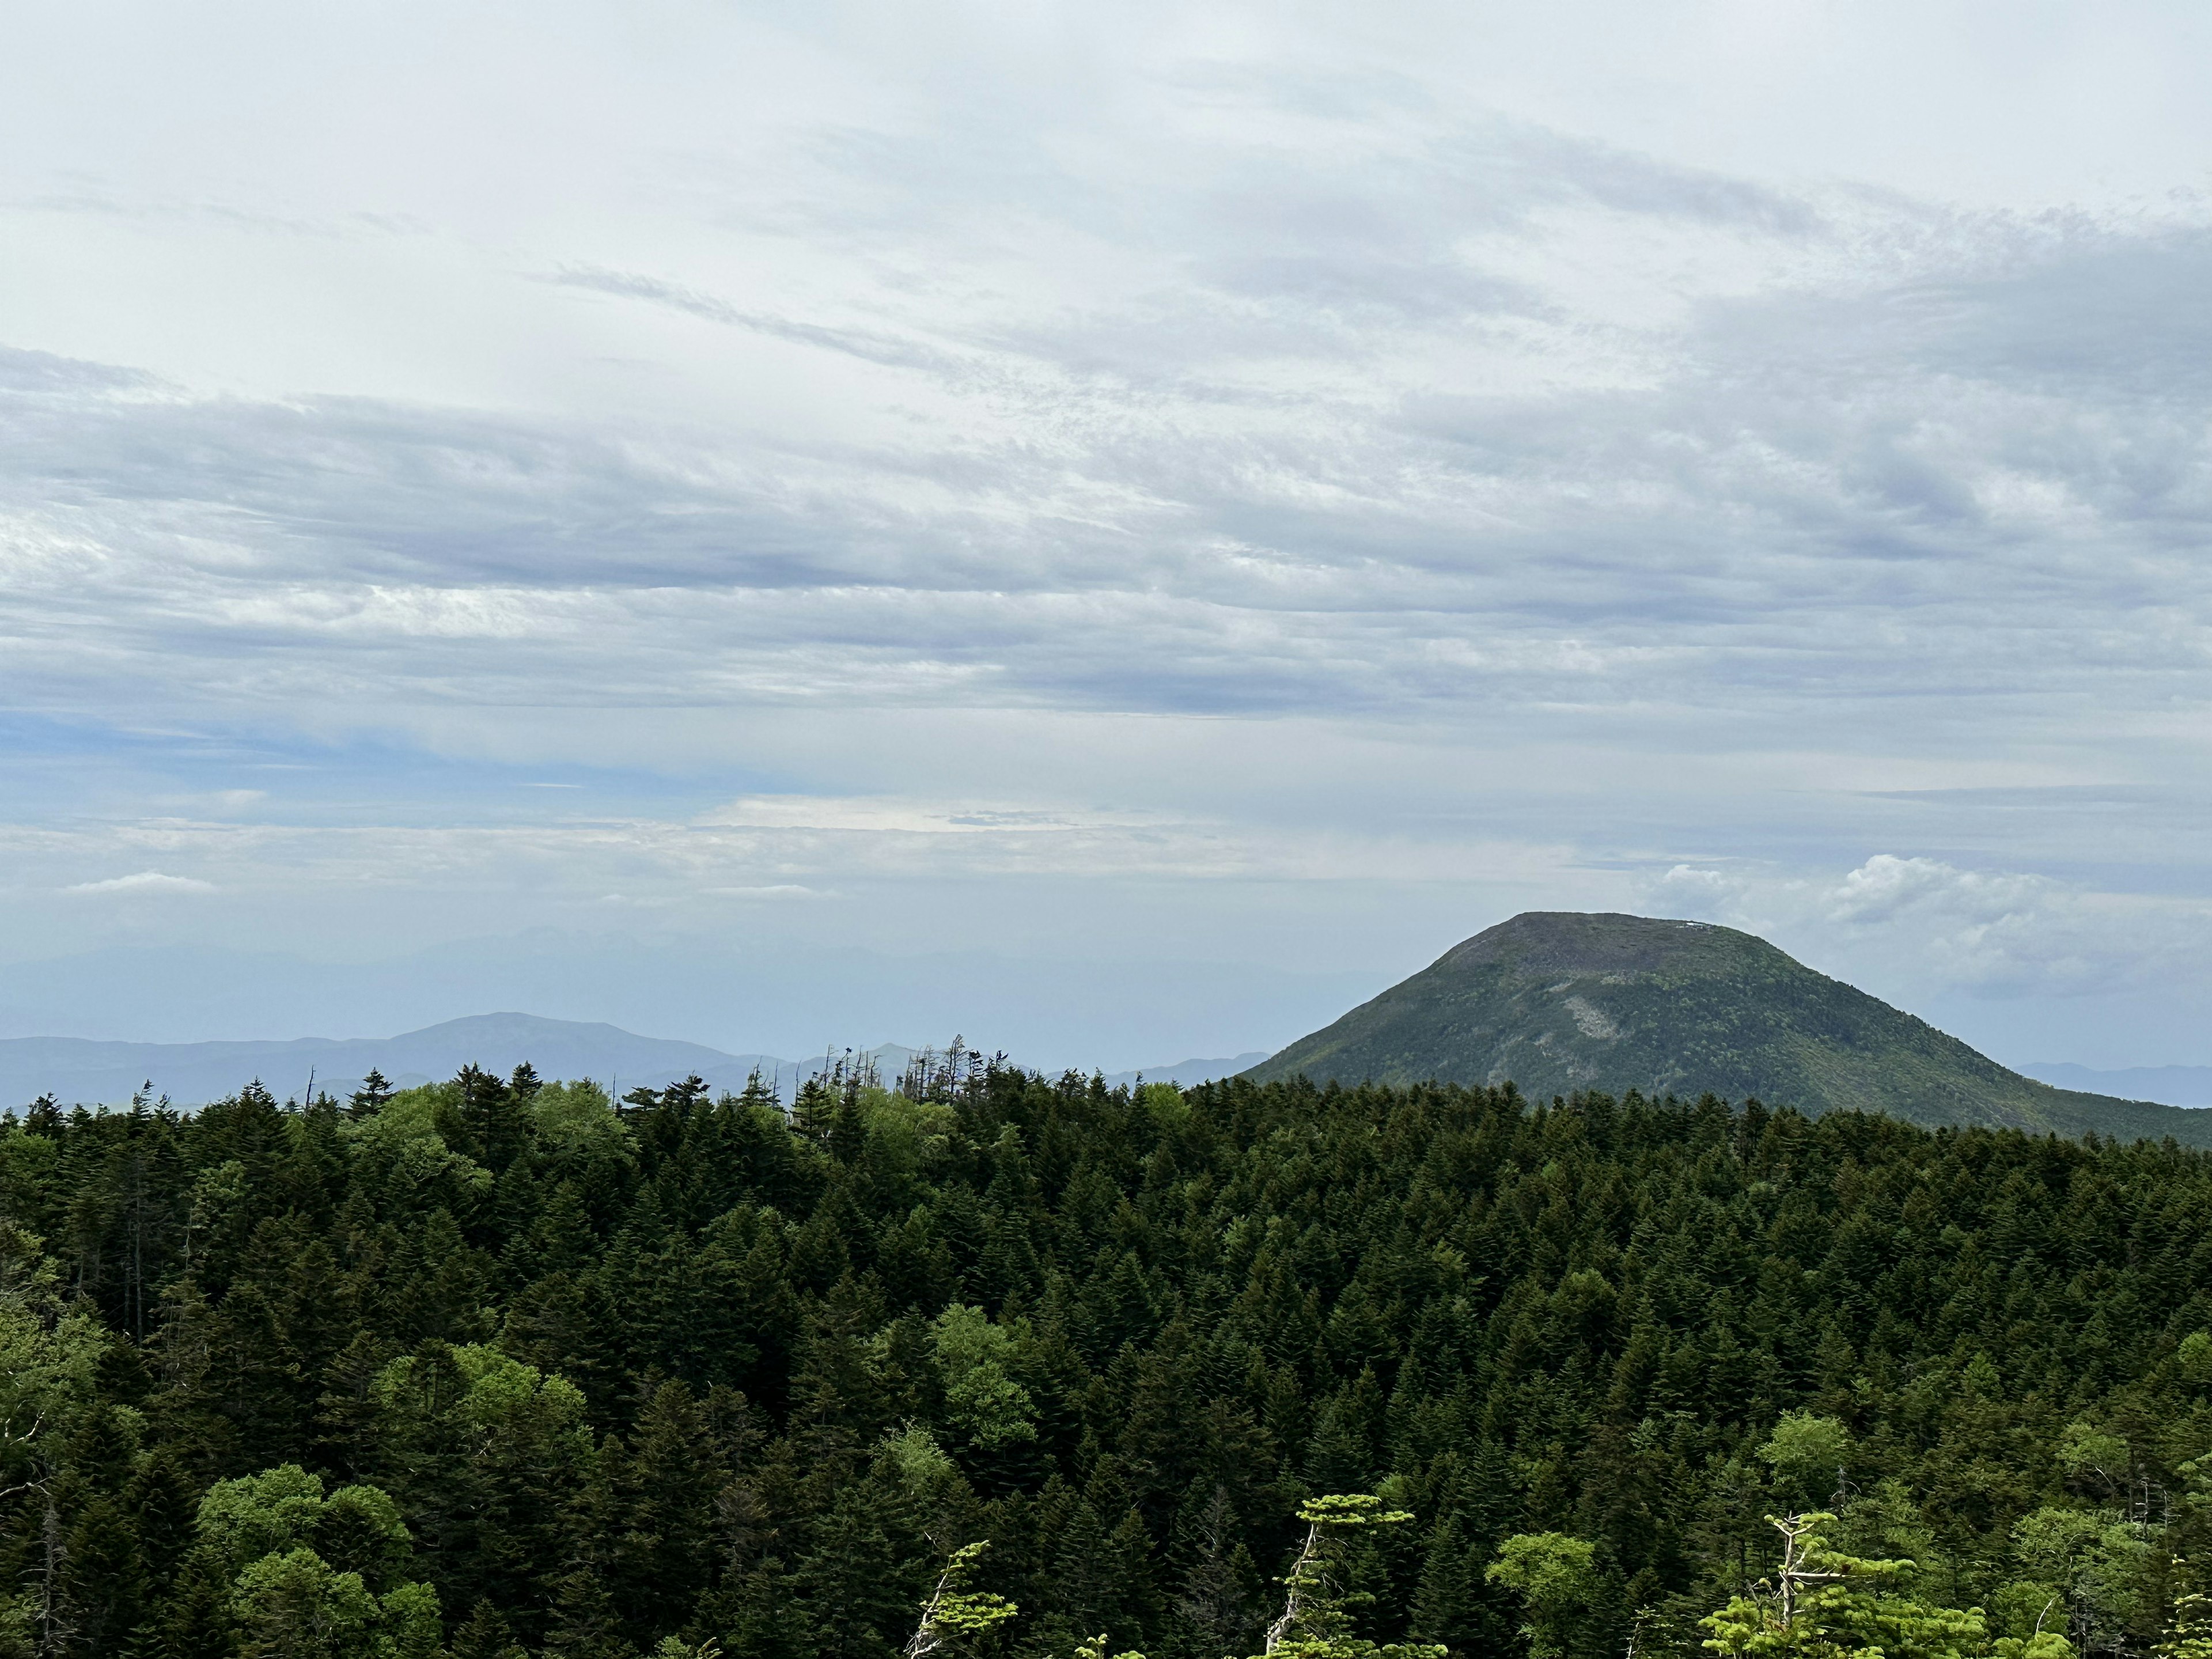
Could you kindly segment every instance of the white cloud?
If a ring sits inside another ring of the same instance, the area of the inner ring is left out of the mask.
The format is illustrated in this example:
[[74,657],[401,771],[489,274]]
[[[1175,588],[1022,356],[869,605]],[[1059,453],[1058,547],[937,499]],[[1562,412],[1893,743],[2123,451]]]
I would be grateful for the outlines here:
[[792,796],[749,796],[704,814],[702,824],[744,830],[813,830],[908,835],[1030,835],[1140,828],[1154,822],[1142,814],[1126,812],[1069,813],[1011,804],[881,798]]
[[[1399,1],[1329,15],[1231,3],[1227,10],[950,8],[930,16],[682,9],[641,34],[587,7],[530,36],[441,15],[429,58],[335,15],[238,40],[143,6],[92,51],[59,10],[0,72],[0,685],[6,793],[40,902],[83,868],[194,867],[279,941],[524,921],[609,893],[659,917],[828,910],[757,902],[801,887],[892,915],[943,906],[942,940],[996,938],[975,895],[1056,881],[1093,894],[1060,939],[1160,926],[1381,962],[1534,905],[1635,901],[1753,923],[1838,962],[2028,998],[2144,980],[2132,961],[2212,988],[2188,919],[2212,889],[2200,830],[2212,681],[2211,208],[2192,169],[2212,126],[2173,9],[2148,1],[2025,23],[1994,57],[1973,7],[1886,1],[1827,14],[1573,0],[1522,15]],[[362,95],[316,99],[326,58]]]
[[117,894],[202,894],[217,890],[213,884],[196,878],[176,876],[153,871],[144,871],[127,875],[72,884],[61,890],[68,893],[87,895]]
[[1760,933],[1844,975],[1867,975],[1925,994],[1948,991],[2002,998],[2101,996],[2178,980],[2197,985],[2212,965],[2212,903],[2107,890],[2026,872],[1965,869],[1936,858],[1878,854],[1837,878],[1786,874],[1769,869],[1674,867],[1649,886],[1656,903]]
[[2048,903],[2060,890],[2056,884],[2038,878],[1963,871],[1931,858],[1874,855],[1826,894],[1831,920],[1855,927],[1886,926],[1906,914],[1931,915],[1972,925],[1986,926],[2015,919]]

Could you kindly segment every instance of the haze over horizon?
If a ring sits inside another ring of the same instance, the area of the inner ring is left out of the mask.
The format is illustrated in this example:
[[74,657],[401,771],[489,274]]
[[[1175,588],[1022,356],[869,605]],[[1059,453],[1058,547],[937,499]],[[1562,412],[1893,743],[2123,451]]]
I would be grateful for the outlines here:
[[763,1053],[951,1036],[1119,1067],[1281,1045],[1520,909],[1615,909],[1738,926],[2012,1064],[2212,1065],[2212,349],[2211,22],[2183,4],[1644,7],[1583,0],[1540,8],[994,7],[380,9],[374,15],[92,3],[15,19],[0,105],[0,1030],[158,1041],[378,1033],[507,1006]]

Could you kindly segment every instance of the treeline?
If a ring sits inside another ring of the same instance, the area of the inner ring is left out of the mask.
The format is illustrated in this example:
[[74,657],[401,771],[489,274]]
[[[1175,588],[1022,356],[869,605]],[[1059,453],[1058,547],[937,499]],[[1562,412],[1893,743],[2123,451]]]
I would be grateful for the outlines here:
[[[195,1113],[29,1109],[0,1131],[0,1654],[623,1659],[653,1652],[889,1659],[935,1590],[1001,1608],[947,1649],[1061,1656],[1098,1633],[1162,1659],[1260,1653],[1302,1571],[1334,1625],[1276,1628],[1287,1650],[1353,1651],[1366,1640],[1554,1659],[1734,1651],[2134,1655],[2189,1650],[2212,1528],[2212,1161],[2199,1152],[1636,1097],[1531,1105],[1510,1089],[1104,1086],[1040,1077],[957,1051],[887,1089],[854,1074],[811,1083],[787,1115],[765,1086],[714,1099],[696,1082],[611,1103],[596,1087],[466,1071],[447,1085],[289,1106],[256,1088]],[[1320,1569],[1315,1522],[1367,1493],[1400,1522],[1351,1529]],[[1786,1542],[1770,1518],[1817,1510],[1829,1543]]]

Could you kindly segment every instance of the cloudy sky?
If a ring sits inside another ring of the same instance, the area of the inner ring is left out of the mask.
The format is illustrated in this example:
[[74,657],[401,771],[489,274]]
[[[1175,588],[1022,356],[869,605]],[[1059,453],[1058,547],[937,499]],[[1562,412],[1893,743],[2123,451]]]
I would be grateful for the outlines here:
[[2015,1062],[2212,1063],[2212,22],[2200,3],[1765,0],[1343,5],[162,5],[81,3],[15,14],[0,62],[0,1035],[344,1036],[509,1006],[772,1053],[963,1034],[1042,1063],[1126,1066],[1276,1046],[1520,908],[1622,908],[1745,925]]

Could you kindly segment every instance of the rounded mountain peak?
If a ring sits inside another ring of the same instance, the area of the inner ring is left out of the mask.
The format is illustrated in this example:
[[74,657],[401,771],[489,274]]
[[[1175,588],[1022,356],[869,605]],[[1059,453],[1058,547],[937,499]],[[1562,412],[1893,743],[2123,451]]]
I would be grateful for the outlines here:
[[1817,1112],[1840,1109],[1883,1112],[1924,1124],[1983,1123],[2075,1134],[2087,1129],[2212,1145],[2212,1114],[2062,1091],[2018,1075],[1921,1020],[1807,966],[1755,935],[1709,923],[1605,913],[1535,911],[1520,914],[1466,940],[1431,964],[1243,1074],[1258,1082],[1302,1075],[1316,1084],[1443,1082],[1495,1088],[1510,1081],[1532,1099],[1634,1089],[1650,1097],[1715,1095]]
[[1494,965],[1542,972],[1595,973],[1705,972],[1790,958],[1770,944],[1753,935],[1711,923],[1612,913],[1531,911],[1518,915],[1455,945],[1433,966],[1447,972]]

